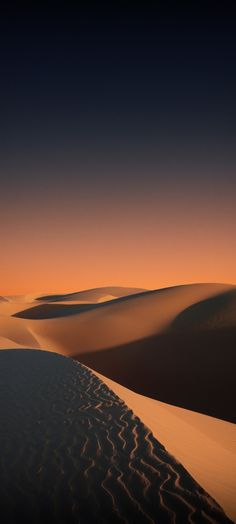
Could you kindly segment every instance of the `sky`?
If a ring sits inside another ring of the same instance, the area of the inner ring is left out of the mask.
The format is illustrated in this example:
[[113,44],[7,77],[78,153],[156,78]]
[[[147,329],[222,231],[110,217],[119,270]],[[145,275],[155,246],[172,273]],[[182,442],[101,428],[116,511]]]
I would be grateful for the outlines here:
[[1,74],[0,97],[0,236],[1,246],[0,269],[1,278],[0,295],[36,292],[66,292],[106,285],[118,285],[156,288],[191,282],[223,282],[236,283],[236,101],[236,20],[226,2],[218,11],[214,3],[193,3],[182,8],[161,9],[157,6],[128,9],[122,1],[117,8],[103,9],[101,4],[95,9],[76,9],[68,2],[58,2],[48,9],[0,7],[0,56]]

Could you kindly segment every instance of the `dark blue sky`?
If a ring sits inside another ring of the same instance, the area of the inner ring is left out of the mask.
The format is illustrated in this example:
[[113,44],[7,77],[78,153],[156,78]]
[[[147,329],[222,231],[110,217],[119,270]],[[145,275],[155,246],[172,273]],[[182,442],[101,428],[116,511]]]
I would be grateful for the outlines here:
[[[48,10],[13,12],[5,13],[1,23],[1,146],[3,157],[9,169],[16,163],[25,167],[25,176],[30,177],[31,163],[46,166],[50,159],[57,164],[71,160],[76,164],[91,156],[97,164],[105,157],[109,160],[134,161],[135,156],[138,162],[151,157],[162,162],[174,155],[206,160],[234,162],[236,69],[235,64],[236,51],[235,22],[225,8],[217,13],[203,9],[186,8],[182,10],[139,9],[132,11],[125,8],[108,12],[100,10],[87,12],[63,7],[63,2],[60,7]],[[24,166],[26,159],[30,166]]]
[[[131,9],[120,3],[118,8],[103,9],[100,4],[95,8],[81,9],[70,6],[70,2],[57,2],[47,7],[14,9],[8,5],[1,8],[0,35],[1,84],[0,89],[1,118],[0,129],[1,225],[7,219],[11,224],[11,235],[15,223],[24,225],[28,219],[39,231],[43,210],[50,228],[51,214],[65,213],[69,217],[73,208],[72,231],[80,224],[81,231],[87,227],[81,215],[83,209],[92,217],[91,228],[99,226],[102,233],[106,217],[101,218],[99,211],[109,205],[112,211],[107,218],[111,224],[122,207],[126,207],[126,230],[133,239],[134,217],[140,217],[147,230],[149,222],[159,223],[161,210],[164,201],[168,210],[169,222],[179,220],[178,233],[181,237],[184,206],[189,205],[196,217],[200,214],[209,225],[222,215],[225,229],[221,232],[224,239],[232,221],[236,192],[235,172],[236,168],[235,138],[236,132],[236,19],[233,15],[233,3],[224,2],[217,8],[215,2],[188,2],[184,4],[163,2],[165,9],[148,5]],[[197,224],[195,217],[188,229]]]

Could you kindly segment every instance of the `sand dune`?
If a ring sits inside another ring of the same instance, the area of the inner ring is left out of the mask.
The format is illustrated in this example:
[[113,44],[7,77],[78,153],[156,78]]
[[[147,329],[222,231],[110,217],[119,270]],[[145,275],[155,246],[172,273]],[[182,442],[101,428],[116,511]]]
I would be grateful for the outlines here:
[[[196,285],[180,286],[161,290],[145,292],[130,296],[121,297],[113,301],[106,303],[83,305],[69,304],[63,308],[59,304],[46,304],[27,308],[17,313],[18,317],[28,319],[41,320],[49,318],[55,321],[31,324],[39,334],[52,333],[54,339],[59,338],[58,342],[62,341],[63,347],[70,351],[99,350],[126,343],[160,333],[168,327],[183,310],[201,300],[208,299],[226,291],[236,290],[233,286],[217,284],[200,284]],[[75,323],[74,318],[63,318],[63,309],[66,317],[73,316],[81,312],[83,315],[78,316]],[[72,335],[68,340],[68,327]],[[60,321],[56,322],[59,315]]]
[[[234,500],[235,494],[235,425],[203,415],[159,402],[160,400],[231,421],[236,421],[234,402],[235,394],[236,300],[236,287],[222,284],[203,284],[174,287],[155,291],[136,290],[134,295],[130,295],[122,288],[108,288],[54,296],[27,295],[19,297],[12,296],[1,302],[0,311],[0,348],[36,348],[71,355],[109,378],[104,380],[146,424],[169,452],[175,456],[204,489],[218,501],[230,517],[236,520]],[[143,395],[137,394],[114,382],[111,378]]]
[[0,334],[2,338],[8,340],[7,346],[4,340],[0,343],[2,347],[9,347],[9,348],[13,347],[12,344],[21,347],[38,348],[40,346],[35,337],[33,333],[31,333],[30,329],[26,321],[21,321],[20,319],[4,316],[0,318]]
[[11,339],[10,338],[1,336],[0,339],[0,348],[3,349],[20,349],[23,347],[21,346],[23,345],[19,344]]
[[202,300],[190,306],[178,315],[172,324],[171,328],[175,331],[189,331],[210,330],[214,329],[235,327],[236,323],[236,288],[233,289],[219,294],[219,295]]
[[166,333],[106,350],[81,353],[75,356],[80,361],[92,368],[137,392],[165,402],[190,409],[236,423],[235,402],[235,379],[236,357],[235,349],[236,345],[236,330],[221,329],[212,332],[204,331],[196,334],[188,333],[173,334]]
[[97,522],[174,523],[178,524],[207,522],[224,523],[230,522],[216,502],[197,484],[180,463],[173,458],[118,396],[85,367],[61,356],[41,351],[0,351],[0,374],[2,394],[0,398],[1,419],[3,423],[1,432],[0,479],[1,517],[9,523],[21,520],[26,524],[30,522],[93,523]]
[[8,295],[4,298],[6,298],[8,302],[13,303],[30,304],[34,302],[38,296],[38,293],[27,293],[29,294],[19,295]]
[[142,288],[137,288],[117,286],[109,286],[99,288],[89,289],[81,291],[69,293],[54,294],[46,295],[43,293],[28,293],[24,295],[8,295],[0,298],[12,303],[19,303],[24,304],[28,307],[35,305],[40,302],[45,303],[53,303],[57,302],[62,303],[90,303],[94,304],[109,300],[113,300],[120,297],[138,294],[146,291],[148,291]]
[[[66,318],[63,319],[63,307],[58,304],[48,304],[31,307],[18,312],[16,316],[27,319],[42,320],[50,318],[50,322],[35,322],[30,325],[40,335],[46,335],[58,345],[63,346],[66,352],[73,353],[84,351],[93,351],[108,348],[155,335],[166,329],[184,309],[199,301],[219,294],[227,290],[235,290],[232,286],[217,284],[198,284],[200,285],[179,286],[156,291],[151,291],[124,297],[105,303],[90,305],[67,305],[64,309]],[[71,317],[77,314],[76,322]],[[80,311],[84,315],[79,315]],[[57,322],[57,317],[61,318]]]
[[236,522],[236,425],[214,418],[163,403],[138,394],[95,372],[133,411],[151,430],[155,438],[159,440],[171,454],[175,456],[204,489],[214,497],[224,509],[227,515]]
[[25,319],[40,320],[59,318],[61,318],[86,312],[96,308],[102,305],[101,303],[97,304],[81,303],[77,303],[72,305],[68,305],[65,301],[64,303],[49,303],[37,305],[18,312],[14,314],[14,317]]
[[36,340],[38,346],[67,355],[72,355],[80,361],[103,374],[135,391],[159,400],[231,421],[236,421],[233,401],[235,393],[235,375],[234,371],[236,362],[235,348],[236,344],[236,286],[216,284],[196,284],[140,293],[130,296],[121,297],[105,303],[85,304],[59,304],[47,303],[19,310],[12,319],[24,322],[28,331]]
[[106,286],[108,287],[103,287],[91,289],[86,290],[72,293],[51,295],[42,295],[36,298],[41,301],[46,301],[52,302],[78,301],[92,303],[96,303],[105,300],[110,300],[124,296],[133,295],[147,290],[140,288],[117,287],[115,286]]
[[[135,391],[162,401],[232,421],[236,421],[233,400],[235,393],[235,376],[236,314],[235,307],[236,287],[220,284],[196,284],[143,292],[133,295],[120,297],[104,303],[54,303],[47,301],[35,305],[34,299],[22,306],[23,299],[1,304],[0,335],[3,339],[0,344],[6,347],[5,338],[22,347],[41,348],[67,355],[71,355],[92,368]],[[10,317],[2,319],[3,315]]]

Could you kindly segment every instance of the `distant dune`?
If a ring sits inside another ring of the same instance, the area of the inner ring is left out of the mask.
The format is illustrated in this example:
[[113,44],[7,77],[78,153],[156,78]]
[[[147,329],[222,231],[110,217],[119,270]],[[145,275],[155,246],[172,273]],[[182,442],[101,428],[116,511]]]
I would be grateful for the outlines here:
[[175,332],[184,332],[182,331],[194,332],[224,328],[234,328],[236,325],[236,288],[234,288],[215,296],[202,300],[190,306],[180,313],[173,322],[171,328]]
[[2,427],[0,435],[0,483],[1,517],[10,524],[20,520],[26,524],[43,522],[58,523],[132,523],[198,523],[210,522],[226,524],[230,522],[220,507],[193,479],[181,464],[177,462],[153,436],[151,432],[133,413],[119,397],[88,369],[64,357],[43,351],[0,351],[0,377],[1,385],[0,408]]
[[[80,352],[86,350],[90,351],[108,348],[161,333],[168,328],[180,313],[190,306],[200,301],[219,295],[228,291],[236,292],[236,288],[228,285],[214,284],[199,284],[197,285],[180,286],[154,291],[147,291],[128,296],[123,296],[111,301],[102,303],[78,304],[42,304],[33,307],[32,303],[25,309],[16,313],[17,317],[28,319],[40,320],[53,319],[55,322],[35,322],[30,325],[38,333],[52,333],[54,339],[59,338],[58,344],[61,340],[66,351]],[[78,315],[75,323],[74,318],[67,317]],[[68,340],[68,327],[71,335]],[[66,317],[63,321],[63,310]],[[61,317],[58,323],[56,317]]]
[[151,430],[153,434],[165,447],[168,451],[176,457],[202,487],[218,501],[228,516],[236,523],[236,425],[211,417],[163,403],[138,394],[103,376],[96,373],[133,411]]
[[37,297],[36,300],[54,302],[76,301],[94,303],[109,299],[109,300],[142,292],[147,290],[140,288],[132,288],[124,287],[108,286],[106,287],[102,287],[91,289],[86,290],[73,293],[62,294],[52,295],[46,295]]
[[[41,303],[33,307],[32,302],[22,309],[18,307],[9,321],[15,326],[15,335],[12,341],[17,342],[17,330],[22,329],[25,333],[26,346],[39,347],[67,355],[71,355],[90,367],[137,392],[165,402],[231,421],[236,421],[234,402],[235,391],[236,339],[236,287],[222,284],[195,284],[152,291],[140,292],[134,295],[121,297],[101,303]],[[25,334],[21,332],[21,344]]]

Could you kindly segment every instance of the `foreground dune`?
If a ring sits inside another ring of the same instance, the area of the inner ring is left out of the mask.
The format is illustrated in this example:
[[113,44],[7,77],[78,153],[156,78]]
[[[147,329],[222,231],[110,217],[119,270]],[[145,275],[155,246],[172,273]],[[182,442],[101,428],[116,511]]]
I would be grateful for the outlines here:
[[175,456],[204,489],[214,497],[224,509],[227,515],[236,522],[236,425],[217,419],[179,408],[139,395],[101,375],[96,373],[134,412],[151,430],[155,438],[159,440],[171,454]]
[[43,351],[0,351],[0,374],[2,394],[0,400],[2,427],[1,435],[0,476],[1,518],[10,523],[21,520],[26,523],[41,522],[82,523],[109,522],[144,523],[202,523],[206,522],[225,523],[230,522],[220,507],[193,479],[188,473],[165,449],[119,397],[88,369],[64,357]]

